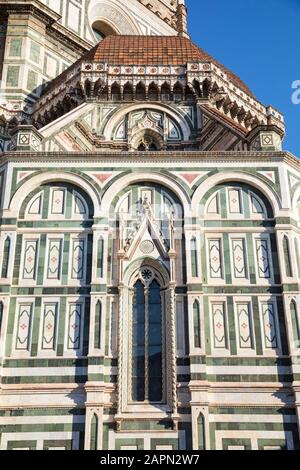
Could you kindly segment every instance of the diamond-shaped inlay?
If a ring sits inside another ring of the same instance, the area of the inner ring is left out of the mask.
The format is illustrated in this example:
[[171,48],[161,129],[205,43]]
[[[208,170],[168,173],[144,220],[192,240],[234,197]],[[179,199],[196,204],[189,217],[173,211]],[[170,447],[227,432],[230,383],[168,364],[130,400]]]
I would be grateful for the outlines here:
[[263,145],[273,145],[273,139],[272,135],[263,135],[262,139]]
[[29,145],[30,143],[30,136],[27,134],[20,134],[19,139],[19,143],[23,145]]

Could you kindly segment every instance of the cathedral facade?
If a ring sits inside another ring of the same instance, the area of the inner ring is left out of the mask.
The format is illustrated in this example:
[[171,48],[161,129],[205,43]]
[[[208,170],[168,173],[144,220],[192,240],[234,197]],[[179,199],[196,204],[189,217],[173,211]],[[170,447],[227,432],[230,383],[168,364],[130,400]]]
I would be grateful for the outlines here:
[[184,0],[0,0],[0,449],[56,450],[261,450],[299,449],[300,389],[300,166],[298,158],[282,150],[285,128],[283,115],[273,107],[263,105],[237,76],[192,42],[187,31],[187,12]]

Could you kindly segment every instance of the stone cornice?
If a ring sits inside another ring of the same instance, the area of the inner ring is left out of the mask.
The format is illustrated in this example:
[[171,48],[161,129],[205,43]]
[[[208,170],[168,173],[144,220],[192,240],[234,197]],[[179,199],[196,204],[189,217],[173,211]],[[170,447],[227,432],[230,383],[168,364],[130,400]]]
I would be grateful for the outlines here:
[[0,155],[0,165],[8,162],[33,163],[40,162],[42,167],[45,162],[51,161],[52,163],[63,162],[78,164],[80,161],[85,163],[88,162],[117,164],[126,163],[131,166],[132,163],[152,166],[151,163],[171,163],[173,168],[175,164],[183,164],[189,162],[213,164],[215,161],[218,165],[232,163],[234,169],[241,163],[251,163],[256,162],[260,164],[266,163],[271,164],[285,163],[300,171],[300,160],[292,154],[288,152],[196,152],[192,151],[182,152],[119,152],[109,151],[105,152],[69,152],[65,154],[61,152],[5,152]]

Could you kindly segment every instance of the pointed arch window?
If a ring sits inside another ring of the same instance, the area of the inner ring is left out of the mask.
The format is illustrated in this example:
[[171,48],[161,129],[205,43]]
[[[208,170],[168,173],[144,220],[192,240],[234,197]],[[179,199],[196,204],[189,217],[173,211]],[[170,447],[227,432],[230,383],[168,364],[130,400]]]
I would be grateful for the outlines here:
[[162,305],[162,290],[158,281],[154,278],[153,273],[150,269],[146,268],[142,272],[142,279],[137,280],[133,287],[132,315],[131,370],[131,402],[137,402],[160,403],[163,399],[163,350]]
[[104,273],[104,241],[103,237],[100,237],[98,241],[98,250],[97,269],[97,277],[102,278]]
[[201,413],[200,413],[197,420],[198,434],[198,450],[206,450],[205,428],[205,419],[203,414]]
[[197,348],[201,348],[201,332],[200,313],[200,308],[199,301],[195,300],[193,305],[193,309],[194,329],[194,347]]
[[94,345],[95,349],[101,349],[102,347],[101,335],[102,331],[102,304],[100,300],[96,303],[95,328]]
[[91,431],[90,446],[90,450],[95,451],[98,449],[98,418],[96,414],[94,414],[91,421]]
[[7,278],[8,276],[9,261],[10,255],[11,240],[10,237],[7,237],[4,243],[3,258],[2,264],[1,277],[3,278]]
[[198,267],[198,258],[197,241],[195,237],[194,236],[191,240],[191,257],[192,273],[192,277],[194,277],[194,278],[199,276]]
[[291,315],[292,328],[293,332],[294,345],[296,348],[300,348],[300,328],[299,321],[297,304],[295,300],[292,300],[290,307]]
[[284,256],[286,271],[286,276],[289,277],[293,277],[293,274],[291,261],[290,246],[288,237],[285,235],[283,238],[283,246]]

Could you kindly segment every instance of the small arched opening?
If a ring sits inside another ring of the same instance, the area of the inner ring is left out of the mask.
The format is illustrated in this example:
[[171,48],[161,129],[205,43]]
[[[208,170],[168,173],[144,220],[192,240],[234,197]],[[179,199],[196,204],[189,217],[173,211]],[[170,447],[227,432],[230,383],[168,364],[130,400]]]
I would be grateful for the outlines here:
[[150,129],[146,129],[142,131],[137,133],[134,137],[132,141],[132,149],[144,152],[142,151],[158,151],[162,149],[163,143],[162,136],[161,138],[160,134]]
[[94,34],[98,42],[102,41],[102,40],[108,36],[117,35],[116,31],[110,24],[106,22],[101,20],[98,20],[93,23],[92,28]]
[[136,91],[136,100],[141,101],[145,101],[146,99],[146,88],[144,83],[141,82],[137,84]]
[[115,82],[112,86],[111,91],[111,95],[112,101],[116,102],[117,101],[121,101],[121,91],[120,86],[119,84]]
[[124,101],[133,101],[134,95],[133,85],[131,83],[127,82],[124,87],[123,92],[123,97]]
[[151,101],[158,101],[159,99],[159,89],[157,85],[153,82],[149,85],[148,94],[148,99]]

